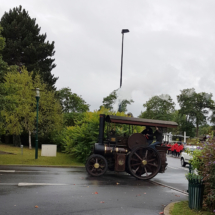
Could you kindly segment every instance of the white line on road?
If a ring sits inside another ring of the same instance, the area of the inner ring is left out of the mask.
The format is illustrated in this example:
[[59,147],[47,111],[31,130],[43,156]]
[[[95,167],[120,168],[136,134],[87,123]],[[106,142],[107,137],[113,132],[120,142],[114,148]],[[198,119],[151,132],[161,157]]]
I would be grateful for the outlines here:
[[24,171],[10,170],[0,170],[0,172],[6,172],[10,173],[13,172],[11,173],[18,172],[22,172],[26,173],[31,172],[48,172],[46,171],[35,171],[37,170],[33,171]]
[[27,172],[25,173],[32,172],[36,172],[34,173],[41,172],[48,172],[46,171],[14,171],[17,172]]
[[15,172],[15,170],[0,170],[0,172]]
[[68,185],[66,184],[62,184],[48,183],[18,183],[18,186],[44,186],[48,185],[55,186],[59,186]]
[[0,186],[17,186],[17,183],[0,183]]

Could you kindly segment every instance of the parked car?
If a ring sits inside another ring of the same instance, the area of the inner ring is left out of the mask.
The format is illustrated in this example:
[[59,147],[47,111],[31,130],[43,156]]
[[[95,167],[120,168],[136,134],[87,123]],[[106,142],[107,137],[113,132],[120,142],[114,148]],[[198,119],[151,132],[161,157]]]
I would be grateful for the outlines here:
[[[187,166],[185,165],[190,163],[189,162],[192,158],[192,153],[195,149],[196,151],[197,146],[185,146],[182,153],[181,154],[181,166],[183,167]],[[191,153],[187,153],[187,148],[190,152]]]

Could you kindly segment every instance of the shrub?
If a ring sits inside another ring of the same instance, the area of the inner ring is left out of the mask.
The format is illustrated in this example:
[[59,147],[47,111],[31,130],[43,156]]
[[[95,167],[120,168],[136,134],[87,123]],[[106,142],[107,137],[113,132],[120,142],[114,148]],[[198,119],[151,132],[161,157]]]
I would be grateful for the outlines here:
[[[83,118],[79,121],[75,123],[75,126],[67,127],[66,131],[65,131],[63,139],[63,143],[65,148],[65,152],[71,154],[75,157],[76,157],[78,161],[85,162],[87,158],[88,158],[92,151],[92,149],[95,143],[98,142],[99,132],[99,115],[102,114],[110,115],[114,114],[107,109],[103,108],[99,111],[89,112],[85,112]],[[119,135],[121,135],[125,133],[128,134],[129,130],[129,125],[124,125],[116,124],[111,126],[113,126],[113,127]],[[142,127],[138,126],[134,126],[134,132],[140,132]],[[119,113],[119,112],[115,115],[122,116],[126,116],[126,114],[124,113]],[[105,125],[104,135],[107,136],[107,125]]]
[[205,186],[203,205],[204,206],[214,211],[215,207],[215,144],[214,140],[209,139],[205,142],[199,143],[197,148],[200,149],[193,152],[193,158],[191,161],[193,168],[197,168],[198,172],[203,178],[203,179]]

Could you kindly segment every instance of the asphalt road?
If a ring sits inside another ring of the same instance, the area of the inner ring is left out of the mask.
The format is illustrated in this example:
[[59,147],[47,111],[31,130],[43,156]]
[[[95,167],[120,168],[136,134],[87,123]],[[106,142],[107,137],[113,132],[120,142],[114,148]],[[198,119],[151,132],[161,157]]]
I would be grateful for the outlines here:
[[168,157],[169,166],[164,174],[158,174],[152,181],[141,181],[136,179],[125,173],[120,173],[108,172],[101,177],[96,178],[88,176],[84,168],[61,168],[39,167],[28,167],[0,166],[0,214],[4,215],[9,214],[11,215],[16,214],[28,215],[41,214],[51,215],[60,214],[65,215],[69,214],[86,215],[112,215],[150,215],[159,214],[167,204],[173,201],[187,200],[187,195],[170,188],[156,184],[157,182],[181,190],[187,190],[187,182],[184,176],[188,171],[188,168],[180,168],[180,159]]

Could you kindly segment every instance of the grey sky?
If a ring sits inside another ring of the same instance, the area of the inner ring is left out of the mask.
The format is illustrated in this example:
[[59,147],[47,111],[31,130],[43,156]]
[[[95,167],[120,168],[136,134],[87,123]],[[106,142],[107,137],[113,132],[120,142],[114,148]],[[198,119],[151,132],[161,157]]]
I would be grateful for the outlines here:
[[125,28],[130,30],[130,33],[125,34],[124,41],[123,76],[122,88],[135,102],[127,108],[137,117],[143,109],[142,104],[155,95],[168,94],[177,102],[176,95],[180,94],[180,90],[193,87],[199,92],[214,93],[215,75],[215,29],[214,25],[215,15],[215,0],[147,0],[111,0],[107,1],[101,0],[18,0],[1,0],[0,11],[0,16],[14,7],[21,5],[28,11],[31,18],[36,18],[38,24],[41,28],[41,33],[47,33],[47,39],[55,42],[55,62],[58,66],[52,71],[55,76],[59,78],[56,84],[57,88],[70,87],[73,92],[79,94],[89,104],[91,111],[98,109],[102,102],[103,98],[119,87],[120,81],[121,39],[121,29]]

